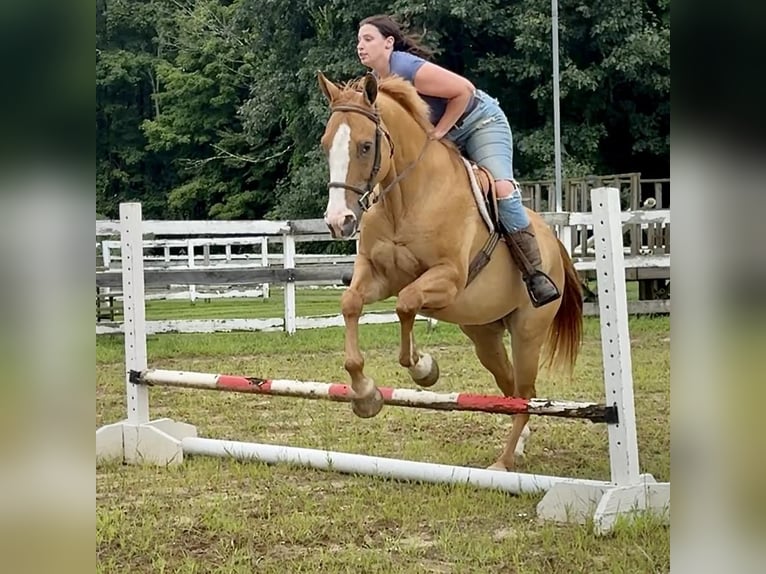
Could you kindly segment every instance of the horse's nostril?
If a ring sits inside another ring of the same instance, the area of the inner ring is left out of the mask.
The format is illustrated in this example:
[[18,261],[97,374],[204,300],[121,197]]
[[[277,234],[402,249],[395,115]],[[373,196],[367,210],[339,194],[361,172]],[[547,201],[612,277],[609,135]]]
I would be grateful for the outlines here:
[[350,237],[355,232],[356,228],[356,218],[350,214],[345,216],[344,221],[342,226],[342,230],[344,237]]

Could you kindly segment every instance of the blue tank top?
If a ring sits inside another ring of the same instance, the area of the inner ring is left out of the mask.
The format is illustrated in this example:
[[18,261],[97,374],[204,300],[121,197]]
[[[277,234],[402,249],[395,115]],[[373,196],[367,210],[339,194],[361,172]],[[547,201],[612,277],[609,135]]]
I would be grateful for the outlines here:
[[[391,55],[389,63],[390,67],[390,72],[400,76],[414,85],[414,78],[416,73],[422,65],[426,63],[426,60],[411,53],[399,51],[394,51]],[[447,105],[448,99],[421,94],[420,96],[429,106],[431,123],[436,126],[443,115]]]

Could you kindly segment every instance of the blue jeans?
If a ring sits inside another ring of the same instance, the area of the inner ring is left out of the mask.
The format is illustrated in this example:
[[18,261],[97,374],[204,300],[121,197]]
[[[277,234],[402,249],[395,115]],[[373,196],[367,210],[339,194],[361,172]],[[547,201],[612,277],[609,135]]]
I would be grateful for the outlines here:
[[[474,97],[478,99],[476,106],[463,120],[460,126],[453,127],[446,137],[457,145],[469,159],[488,170],[496,180],[513,181],[513,143],[512,132],[508,121],[497,100],[481,90],[476,90]],[[519,187],[515,186],[510,197],[499,199],[498,204],[500,219],[507,231],[514,232],[527,227],[530,222],[525,208],[522,203]]]

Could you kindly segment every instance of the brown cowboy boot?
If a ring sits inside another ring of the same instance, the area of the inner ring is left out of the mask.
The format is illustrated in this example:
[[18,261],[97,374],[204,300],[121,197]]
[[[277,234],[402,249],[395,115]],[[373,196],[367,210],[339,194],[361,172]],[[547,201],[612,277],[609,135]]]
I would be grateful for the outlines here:
[[539,307],[558,299],[561,295],[558,289],[551,279],[540,269],[542,262],[538,244],[531,224],[525,228],[505,235],[512,257],[520,269],[532,303],[534,307]]

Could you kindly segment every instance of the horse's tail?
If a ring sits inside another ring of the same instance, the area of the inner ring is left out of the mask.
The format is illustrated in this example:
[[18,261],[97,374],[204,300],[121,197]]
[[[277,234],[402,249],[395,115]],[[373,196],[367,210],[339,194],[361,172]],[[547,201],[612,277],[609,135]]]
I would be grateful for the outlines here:
[[583,300],[579,276],[570,257],[562,243],[558,240],[560,255],[563,261],[565,273],[565,279],[561,303],[548,334],[544,363],[547,367],[557,367],[566,369],[571,376],[581,346],[583,323]]

